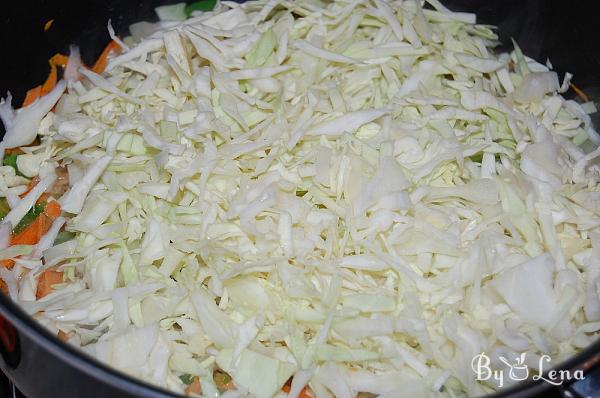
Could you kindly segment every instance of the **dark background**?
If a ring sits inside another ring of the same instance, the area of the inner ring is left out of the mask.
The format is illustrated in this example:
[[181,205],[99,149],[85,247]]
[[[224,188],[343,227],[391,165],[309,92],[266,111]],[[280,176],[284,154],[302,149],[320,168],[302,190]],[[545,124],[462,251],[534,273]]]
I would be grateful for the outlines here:
[[[3,2],[0,18],[0,44],[2,51],[0,66],[0,98],[9,89],[15,98],[14,104],[20,104],[26,90],[44,81],[48,71],[47,59],[57,51],[67,53],[70,42],[79,45],[85,61],[91,64],[110,39],[105,27],[109,17],[118,33],[126,35],[128,26],[133,22],[155,18],[153,9],[157,4],[174,3],[178,0],[83,0],[51,0],[23,1],[7,0]],[[514,37],[527,55],[543,62],[549,57],[555,68],[562,75],[566,70],[575,74],[573,82],[594,96],[600,86],[600,43],[597,38],[600,30],[595,6],[597,2],[578,0],[441,0],[451,9],[477,12],[478,22],[496,24],[503,43],[510,43],[510,37]],[[45,22],[51,19],[56,20],[46,33],[43,29]]]

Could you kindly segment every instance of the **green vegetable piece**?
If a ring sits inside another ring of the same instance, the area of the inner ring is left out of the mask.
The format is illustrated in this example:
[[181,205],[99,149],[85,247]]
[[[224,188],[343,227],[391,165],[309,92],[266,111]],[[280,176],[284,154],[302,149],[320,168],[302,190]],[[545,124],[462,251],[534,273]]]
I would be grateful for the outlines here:
[[17,234],[21,232],[31,224],[43,211],[45,207],[45,203],[40,203],[42,204],[37,204],[33,206],[17,225],[13,230],[13,234]]
[[181,21],[186,20],[188,16],[185,11],[186,5],[185,3],[178,3],[174,4],[156,7],[155,11],[157,15],[161,21]]
[[75,238],[76,234],[74,232],[66,231],[61,231],[57,236],[54,242],[54,245],[62,244],[63,243],[71,240]]
[[184,384],[189,385],[193,382],[193,376],[189,374],[184,374],[178,377],[180,378],[180,379]]
[[18,176],[23,176],[23,175],[19,170],[17,166],[17,160],[18,154],[9,154],[4,157],[3,164],[5,166],[10,166],[14,168]]
[[1,199],[0,197],[0,221],[9,213],[10,209],[6,198],[2,197]]
[[185,14],[189,17],[191,16],[192,12],[197,11],[212,11],[216,5],[216,0],[201,0],[196,2],[189,4],[185,7]]
[[475,162],[476,163],[482,163],[483,159],[483,152],[479,152],[471,156],[470,157],[471,161]]

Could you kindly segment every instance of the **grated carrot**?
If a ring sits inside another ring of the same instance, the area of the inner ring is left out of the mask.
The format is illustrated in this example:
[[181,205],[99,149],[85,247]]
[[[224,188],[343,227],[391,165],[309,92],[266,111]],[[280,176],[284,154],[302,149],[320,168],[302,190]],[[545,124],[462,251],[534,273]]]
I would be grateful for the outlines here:
[[44,25],[44,29],[43,27],[44,32],[48,31],[52,26],[54,22],[54,19],[49,19]]
[[[314,398],[310,391],[311,390],[307,387],[304,387],[301,391],[298,397],[301,398]],[[287,384],[282,387],[282,391],[286,393],[289,393],[291,390],[291,385]]]
[[39,182],[39,178],[38,177],[34,177],[36,178],[31,179],[28,184],[26,189],[23,193],[19,195],[20,198],[24,198],[37,184]]
[[192,383],[185,388],[185,395],[188,396],[193,393],[194,394],[200,395],[201,393],[201,387],[200,380],[198,376],[195,376]]
[[36,298],[39,299],[47,295],[52,292],[52,286],[63,282],[63,272],[50,270],[45,270],[40,275],[38,279],[38,284],[36,294]]
[[4,281],[4,280],[0,278],[0,292],[1,290],[4,294],[8,295],[9,293],[8,287]]
[[60,340],[64,342],[67,342],[71,336],[70,335],[66,333],[61,330],[59,330],[57,336],[59,339]]
[[42,96],[48,93],[56,86],[58,79],[58,66],[64,68],[68,61],[68,56],[62,55],[64,54],[57,53],[48,60],[50,67],[50,71],[46,80],[43,85],[35,87],[29,90],[28,91],[24,100],[22,106],[26,106],[29,105]]
[[[50,71],[46,80],[41,86],[37,86],[27,91],[26,97],[22,104],[22,107],[28,106],[39,98],[48,93],[56,86],[58,79],[58,66],[65,68],[68,62],[69,57],[63,54],[57,53],[48,60],[50,67]],[[114,54],[119,54],[122,50],[119,44],[112,39],[98,58],[91,70],[98,74],[104,71],[108,62],[108,58]]]
[[49,218],[53,221],[53,220],[61,215],[61,207],[58,201],[53,200],[53,201],[48,202],[44,208],[44,209],[43,213]]
[[587,94],[573,83],[570,83],[570,85],[573,90],[580,99],[585,103],[590,101],[590,100]]
[[43,235],[47,232],[50,227],[52,223],[48,216],[42,213],[38,217],[37,216],[33,222],[20,232],[11,238],[10,245],[32,245],[37,244]]
[[35,87],[27,91],[26,96],[22,104],[22,107],[28,106],[41,96],[41,93],[42,85]]
[[119,54],[122,50],[118,43],[112,39],[111,41],[105,48],[101,54],[92,68],[92,71],[98,74],[102,73],[105,69],[107,65],[109,57],[115,53]]

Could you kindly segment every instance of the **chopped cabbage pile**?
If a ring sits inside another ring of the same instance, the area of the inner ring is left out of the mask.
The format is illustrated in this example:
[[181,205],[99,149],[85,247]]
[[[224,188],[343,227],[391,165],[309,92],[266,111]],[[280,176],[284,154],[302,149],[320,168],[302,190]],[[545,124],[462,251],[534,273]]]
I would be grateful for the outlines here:
[[[7,129],[2,148],[22,147],[18,176],[12,166],[0,166],[0,191],[12,207],[0,229],[0,259],[13,259],[15,267],[0,270],[12,298],[46,327],[93,356],[132,375],[177,392],[188,391],[190,381],[198,377],[202,397],[298,397],[306,385],[315,398],[352,398],[361,392],[380,397],[457,397],[483,395],[499,387],[492,381],[477,381],[470,365],[473,357],[485,351],[494,369],[503,369],[499,356],[514,358],[525,352],[529,367],[536,370],[541,354],[551,355],[554,365],[591,344],[600,328],[600,137],[589,121],[595,105],[563,98],[570,79],[523,55],[517,45],[512,53],[494,53],[497,37],[491,26],[478,25],[473,14],[450,11],[436,0],[301,0],[261,0],[244,3],[220,2],[213,11],[194,11],[187,20],[182,8],[161,8],[161,22],[134,24],[120,54],[112,58],[102,75],[81,67],[39,101],[14,112],[9,97],[0,104],[0,113]],[[69,187],[58,199],[63,214],[37,245],[8,246],[7,236],[56,178],[59,166],[68,170]],[[48,269],[63,271],[63,280],[46,297],[35,299],[39,274]],[[231,376],[230,389],[224,392],[214,374]],[[32,177],[39,181],[32,190],[26,187]],[[55,240],[64,231],[72,233],[65,239]]]

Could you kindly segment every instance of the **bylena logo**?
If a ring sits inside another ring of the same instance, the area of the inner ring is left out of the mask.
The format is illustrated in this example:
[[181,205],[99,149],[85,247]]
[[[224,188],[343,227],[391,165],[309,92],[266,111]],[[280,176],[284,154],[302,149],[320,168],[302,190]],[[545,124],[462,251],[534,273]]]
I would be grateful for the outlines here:
[[491,381],[501,389],[508,381],[521,381],[530,378],[535,381],[540,380],[558,386],[566,382],[573,380],[583,380],[585,377],[582,370],[576,370],[572,372],[568,370],[557,370],[553,369],[546,372],[551,362],[551,357],[547,355],[543,355],[539,358],[537,370],[531,369],[534,373],[530,374],[530,369],[525,362],[527,353],[522,353],[512,361],[503,356],[497,358],[507,367],[504,369],[492,369],[490,357],[484,352],[473,357],[471,365],[478,381]]

